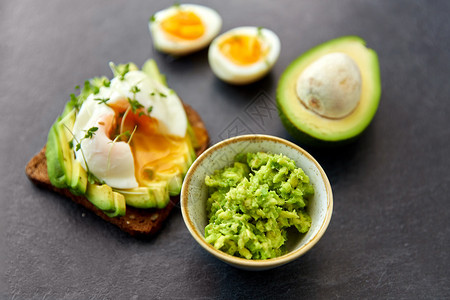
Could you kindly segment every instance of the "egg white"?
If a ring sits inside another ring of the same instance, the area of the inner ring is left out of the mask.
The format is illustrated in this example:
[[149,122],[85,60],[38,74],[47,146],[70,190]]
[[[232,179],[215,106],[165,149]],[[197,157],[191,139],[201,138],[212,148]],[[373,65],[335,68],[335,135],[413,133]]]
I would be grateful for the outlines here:
[[[280,41],[277,35],[272,31],[268,29],[248,26],[249,27],[238,27],[226,32],[214,39],[209,48],[208,54],[208,58],[211,69],[217,77],[226,82],[233,84],[248,84],[257,81],[270,71],[278,59],[280,52]],[[220,51],[219,46],[222,41],[227,39],[235,35],[257,36],[262,46],[270,48],[267,54],[255,63],[247,65],[238,65],[231,61],[224,55]]]
[[[173,6],[155,13],[149,23],[149,27],[153,40],[154,47],[159,51],[175,55],[185,55],[199,50],[208,46],[220,31],[222,24],[222,19],[216,11],[208,7],[194,4],[182,4]],[[205,31],[203,35],[196,39],[190,40],[184,39],[171,35],[163,30],[161,26],[162,21],[176,14],[180,9],[193,12],[201,19],[205,29]]]
[[[77,142],[81,143],[81,149],[76,152],[76,157],[86,171],[88,166],[91,173],[112,187],[119,188],[131,188],[139,186],[135,177],[134,162],[132,153],[128,143],[122,142],[117,142],[113,144],[112,140],[106,135],[111,127],[115,112],[110,108],[105,105],[98,104],[92,95],[83,104],[78,114],[73,130],[74,136]],[[92,138],[83,139],[85,132],[91,127],[99,127]]]

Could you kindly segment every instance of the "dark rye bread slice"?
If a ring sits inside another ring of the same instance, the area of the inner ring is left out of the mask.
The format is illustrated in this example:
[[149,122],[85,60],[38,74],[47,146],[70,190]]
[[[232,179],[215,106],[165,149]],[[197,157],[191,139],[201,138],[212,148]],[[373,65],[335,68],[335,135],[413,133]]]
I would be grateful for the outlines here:
[[[121,217],[110,218],[97,208],[83,196],[75,196],[67,189],[62,189],[52,186],[49,179],[47,171],[47,163],[44,148],[29,161],[26,167],[26,174],[31,181],[38,186],[52,190],[71,199],[77,203],[92,211],[103,219],[117,226],[122,230],[133,236],[140,237],[147,237],[156,233],[160,230],[163,223],[173,208],[179,201],[179,196],[172,197],[166,207],[162,209],[138,209],[133,207],[127,206],[126,215]],[[200,117],[196,111],[188,105],[184,104],[185,110],[190,123],[195,133],[198,143],[196,150],[197,155],[201,154],[208,147],[209,141],[209,137],[206,129]]]

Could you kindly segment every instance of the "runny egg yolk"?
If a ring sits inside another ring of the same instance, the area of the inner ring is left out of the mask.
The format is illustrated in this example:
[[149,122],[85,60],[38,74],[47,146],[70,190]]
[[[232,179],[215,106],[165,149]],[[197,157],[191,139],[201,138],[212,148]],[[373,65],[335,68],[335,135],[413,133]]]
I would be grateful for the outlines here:
[[220,42],[218,46],[222,54],[232,62],[237,65],[243,66],[252,64],[262,59],[267,53],[267,49],[263,49],[262,45],[257,36],[243,35],[233,35],[227,38],[226,38]]
[[124,100],[109,105],[115,112],[115,121],[110,133],[110,137],[113,141],[118,135],[120,140],[129,142],[130,147],[133,154],[136,180],[140,186],[146,186],[147,182],[158,181],[160,176],[181,173],[181,167],[175,163],[181,159],[185,153],[184,148],[187,137],[179,137],[161,133],[161,126],[157,119],[153,118],[145,113],[145,109],[139,109],[134,112],[132,112],[128,101]]
[[205,27],[201,19],[198,15],[191,11],[179,10],[177,13],[167,18],[161,22],[161,26],[163,30],[171,35],[182,39],[191,40],[197,39],[203,35],[205,31]]

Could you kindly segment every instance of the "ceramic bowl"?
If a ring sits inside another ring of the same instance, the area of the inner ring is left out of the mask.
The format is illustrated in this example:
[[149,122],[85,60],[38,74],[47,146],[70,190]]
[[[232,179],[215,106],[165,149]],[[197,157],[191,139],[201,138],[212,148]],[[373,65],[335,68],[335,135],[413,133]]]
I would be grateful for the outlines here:
[[[181,193],[181,209],[184,221],[193,238],[208,252],[224,262],[239,268],[249,270],[263,270],[281,266],[298,258],[304,254],[316,244],[325,232],[331,218],[333,206],[332,190],[328,179],[322,168],[314,158],[299,146],[281,138],[265,135],[245,135],[231,138],[218,143],[208,149],[200,156],[196,160],[188,171],[184,181]],[[285,155],[294,160],[297,166],[303,169],[308,176],[315,190],[315,195],[309,202],[307,210],[312,220],[311,228],[306,234],[289,237],[286,243],[288,253],[280,257],[264,260],[250,260],[233,256],[216,249],[204,240],[204,229],[207,224],[206,207],[206,201],[208,197],[208,189],[204,182],[206,175],[210,175],[216,170],[231,165],[237,153],[255,152],[259,151]]]

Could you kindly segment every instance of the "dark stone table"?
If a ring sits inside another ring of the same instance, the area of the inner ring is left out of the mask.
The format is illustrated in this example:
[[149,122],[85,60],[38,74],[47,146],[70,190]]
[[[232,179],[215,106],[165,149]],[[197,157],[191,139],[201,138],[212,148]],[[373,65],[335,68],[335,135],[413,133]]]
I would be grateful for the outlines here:
[[[1,179],[0,242],[0,299],[58,299],[241,298],[329,298],[432,299],[450,297],[450,42],[450,1],[344,1],[215,1],[208,4],[223,16],[223,31],[242,25],[254,25],[270,28],[279,35],[282,45],[280,58],[272,72],[258,83],[240,87],[227,85],[215,78],[208,65],[206,50],[177,60],[153,50],[147,24],[148,19],[155,11],[170,5],[172,1],[85,1],[24,0],[0,2],[0,92],[2,112],[0,118]],[[275,92],[280,75],[291,61],[314,45],[344,35],[359,35],[379,54],[383,92],[378,112],[366,132],[355,144],[339,149],[308,149],[328,174],[334,193],[334,213],[327,232],[313,249],[295,262],[274,270],[261,272],[245,272],[226,265],[205,252],[187,232],[178,206],[172,213],[160,234],[148,241],[134,239],[69,200],[36,187],[27,180],[24,171],[25,163],[44,145],[49,128],[63,107],[74,87],[90,77],[111,74],[107,62],[122,63],[132,61],[140,65],[149,58],[154,58],[168,78],[169,85],[202,115],[214,143],[232,135],[250,133],[265,133],[292,140],[279,121],[275,106]]]

